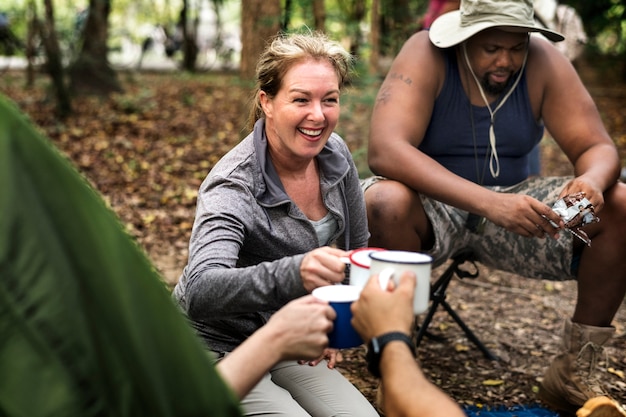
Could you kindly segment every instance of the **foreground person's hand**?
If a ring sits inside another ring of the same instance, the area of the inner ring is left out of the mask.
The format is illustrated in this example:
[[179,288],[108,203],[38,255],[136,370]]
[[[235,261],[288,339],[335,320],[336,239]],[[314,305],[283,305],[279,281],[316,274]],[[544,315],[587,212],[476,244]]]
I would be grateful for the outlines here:
[[312,360],[321,356],[327,347],[328,343],[328,333],[332,328],[336,313],[328,303],[309,295],[290,302],[274,314],[266,324],[254,333],[242,344],[218,362],[217,369],[239,398],[243,398],[258,382],[273,365],[283,360],[298,360],[303,359]]
[[309,359],[319,358],[324,352],[328,344],[328,334],[332,329],[333,323],[336,313],[328,303],[309,295],[295,300],[287,304],[273,315],[265,326],[258,330],[271,333],[272,340],[270,344],[280,355],[280,360]]
[[[465,415],[461,408],[447,395],[426,378],[414,356],[414,347],[396,339],[389,342],[380,348],[377,366],[382,380],[381,388],[384,401],[384,414],[389,417],[461,417]],[[352,304],[351,308],[353,315],[352,324],[365,341],[392,332],[400,332],[410,336],[414,318],[412,305],[416,279],[414,274],[408,271],[401,274],[397,288],[390,279],[385,290],[381,288],[377,274],[372,276],[361,292],[359,300]]]
[[400,277],[399,284],[396,289],[393,280],[389,280],[386,289],[382,289],[377,274],[371,277],[361,292],[359,299],[351,307],[353,317],[351,323],[364,340],[368,341],[372,338],[391,331],[399,331],[407,334],[411,333],[414,317],[412,305],[416,283],[415,273],[405,272]]

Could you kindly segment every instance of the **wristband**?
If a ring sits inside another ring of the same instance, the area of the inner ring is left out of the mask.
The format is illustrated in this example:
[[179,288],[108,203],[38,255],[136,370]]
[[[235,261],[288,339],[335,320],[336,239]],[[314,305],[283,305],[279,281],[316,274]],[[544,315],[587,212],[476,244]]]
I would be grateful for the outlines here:
[[380,359],[384,348],[390,341],[401,341],[405,343],[414,357],[416,357],[414,345],[410,337],[404,333],[400,332],[389,332],[377,337],[372,338],[368,344],[368,350],[366,354],[367,366],[370,373],[376,377],[380,378]]

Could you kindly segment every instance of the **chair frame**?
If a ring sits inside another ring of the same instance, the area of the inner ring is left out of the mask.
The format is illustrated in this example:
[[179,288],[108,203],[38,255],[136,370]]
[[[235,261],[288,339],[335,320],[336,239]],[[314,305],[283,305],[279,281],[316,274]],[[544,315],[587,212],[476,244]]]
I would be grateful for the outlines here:
[[[469,249],[465,249],[452,256],[452,262],[437,280],[431,286],[431,304],[424,318],[420,323],[416,323],[417,333],[415,339],[415,347],[418,348],[424,336],[427,336],[432,339],[444,339],[428,333],[428,328],[440,304],[452,318],[462,329],[470,341],[474,343],[487,359],[492,360],[500,359],[488,349],[454,310],[446,300],[448,286],[455,275],[461,279],[466,278],[474,279],[479,275],[479,271],[475,263],[474,253]],[[460,268],[466,262],[470,262],[474,267],[474,271],[470,271]]]

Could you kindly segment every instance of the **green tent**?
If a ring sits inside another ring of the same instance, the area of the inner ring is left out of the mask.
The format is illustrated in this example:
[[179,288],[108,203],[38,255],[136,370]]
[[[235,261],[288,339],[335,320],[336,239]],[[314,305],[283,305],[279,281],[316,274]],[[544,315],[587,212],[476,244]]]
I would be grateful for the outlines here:
[[240,412],[235,396],[218,376],[205,349],[171,299],[165,285],[144,253],[124,230],[116,215],[106,207],[100,196],[76,170],[12,103],[0,96],[0,416],[21,417],[57,416],[68,417],[115,416],[125,417],[188,416],[238,416]]

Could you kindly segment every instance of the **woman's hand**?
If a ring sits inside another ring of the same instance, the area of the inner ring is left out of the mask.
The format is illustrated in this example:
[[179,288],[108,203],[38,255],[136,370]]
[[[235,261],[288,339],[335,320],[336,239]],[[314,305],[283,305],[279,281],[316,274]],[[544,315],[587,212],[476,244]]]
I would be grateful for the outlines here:
[[348,256],[349,252],[342,250],[325,246],[311,251],[305,255],[300,266],[300,273],[304,288],[310,293],[317,287],[341,283],[345,277],[345,271],[346,263],[341,259]]
[[343,357],[340,351],[332,348],[328,348],[324,350],[323,354],[319,357],[313,360],[308,361],[302,360],[298,363],[302,364],[308,363],[309,366],[315,366],[319,364],[322,360],[327,359],[328,363],[328,369],[334,369],[335,365],[343,361]]

